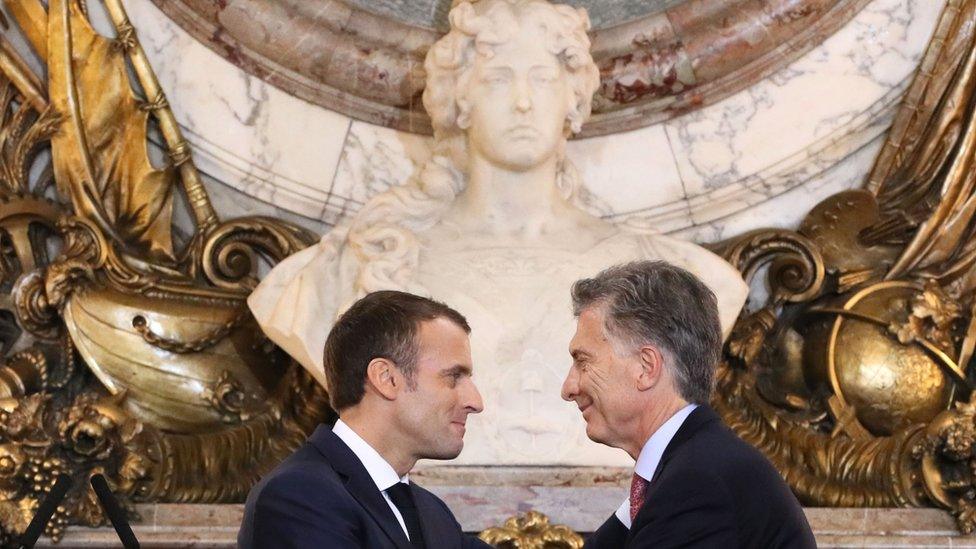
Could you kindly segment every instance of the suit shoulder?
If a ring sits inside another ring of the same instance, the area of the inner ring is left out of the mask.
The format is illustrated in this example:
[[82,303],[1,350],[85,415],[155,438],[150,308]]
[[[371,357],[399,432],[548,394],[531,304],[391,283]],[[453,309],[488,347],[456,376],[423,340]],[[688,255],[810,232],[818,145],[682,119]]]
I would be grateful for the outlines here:
[[[248,496],[238,536],[238,546],[246,549],[266,547],[326,547],[353,546],[363,528],[363,514],[331,465],[319,453],[318,458],[303,455],[304,447],[287,459],[253,487]],[[344,544],[331,543],[341,539]]]
[[739,437],[730,429],[722,423],[715,422],[702,429],[677,450],[676,456],[680,455],[683,461],[701,464],[720,475],[738,473],[740,469],[753,469],[758,468],[778,475],[766,457],[756,448]]
[[755,447],[740,438],[722,423],[717,422],[703,429],[679,448],[672,461],[678,463],[677,472],[687,482],[696,484],[711,483],[713,487],[721,487],[724,494],[733,502],[736,515],[749,518],[743,521],[745,530],[781,530],[810,531],[799,503],[784,479],[769,460]]
[[794,497],[782,477],[766,457],[756,448],[740,438],[722,423],[717,422],[702,429],[678,448],[670,459],[672,465],[661,472],[663,481],[665,476],[682,483],[694,486],[698,485],[724,488],[723,492],[736,501],[762,493],[771,500],[796,505]]
[[265,503],[270,500],[295,499],[326,501],[333,507],[347,499],[340,496],[347,495],[337,474],[330,464],[319,456],[308,455],[309,448],[303,447],[280,464],[258,482],[252,490],[248,499],[253,500],[255,504]]

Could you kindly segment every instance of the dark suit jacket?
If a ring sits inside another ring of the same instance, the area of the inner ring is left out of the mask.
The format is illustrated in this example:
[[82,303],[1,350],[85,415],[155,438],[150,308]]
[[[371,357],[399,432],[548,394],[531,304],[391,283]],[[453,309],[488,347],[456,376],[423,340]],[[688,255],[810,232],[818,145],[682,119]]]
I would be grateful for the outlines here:
[[765,457],[726,427],[715,412],[706,406],[699,406],[688,416],[667,447],[646,491],[645,502],[629,530],[613,515],[586,542],[585,549],[627,549],[646,548],[662,549],[682,547],[711,548],[803,549],[816,547],[814,538],[801,507],[782,478]]
[[[340,548],[413,549],[392,511],[359,459],[326,425],[318,427],[305,444],[256,485],[249,494],[237,545],[243,549]],[[478,540],[463,535],[459,525],[446,505],[437,497],[415,484],[411,484],[426,544],[430,549],[478,547],[489,547]]]

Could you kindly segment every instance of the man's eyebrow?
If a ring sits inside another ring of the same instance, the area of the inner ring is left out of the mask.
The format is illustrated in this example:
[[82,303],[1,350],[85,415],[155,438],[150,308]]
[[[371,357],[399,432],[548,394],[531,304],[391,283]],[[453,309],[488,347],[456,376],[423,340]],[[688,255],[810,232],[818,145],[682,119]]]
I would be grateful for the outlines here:
[[588,353],[581,349],[571,349],[570,352],[571,355],[574,360],[580,360],[584,358],[589,358],[590,356]]
[[472,373],[472,369],[470,365],[458,364],[442,372],[442,375],[447,376],[451,376],[457,374],[468,375],[469,377]]

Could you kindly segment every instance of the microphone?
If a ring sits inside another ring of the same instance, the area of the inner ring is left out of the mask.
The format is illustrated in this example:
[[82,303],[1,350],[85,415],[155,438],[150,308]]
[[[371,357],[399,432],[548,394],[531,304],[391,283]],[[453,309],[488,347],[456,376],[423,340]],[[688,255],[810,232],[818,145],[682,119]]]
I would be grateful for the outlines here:
[[112,493],[103,474],[95,474],[90,478],[90,482],[100,502],[103,509],[108,517],[114,528],[125,549],[138,549],[140,546],[125,517],[125,513]]
[[33,547],[57,508],[66,495],[72,484],[70,478],[66,475],[59,475],[55,483],[48,494],[40,505],[37,512],[22,536],[21,535],[20,543],[22,547]]

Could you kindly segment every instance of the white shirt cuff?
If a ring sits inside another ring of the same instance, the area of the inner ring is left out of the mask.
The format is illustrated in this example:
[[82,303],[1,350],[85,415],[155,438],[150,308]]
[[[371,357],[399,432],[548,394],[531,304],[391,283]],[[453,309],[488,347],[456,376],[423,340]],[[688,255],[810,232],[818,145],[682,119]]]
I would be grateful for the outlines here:
[[632,526],[630,515],[630,505],[629,498],[624,500],[620,507],[616,510],[615,515],[625,527],[629,530]]

